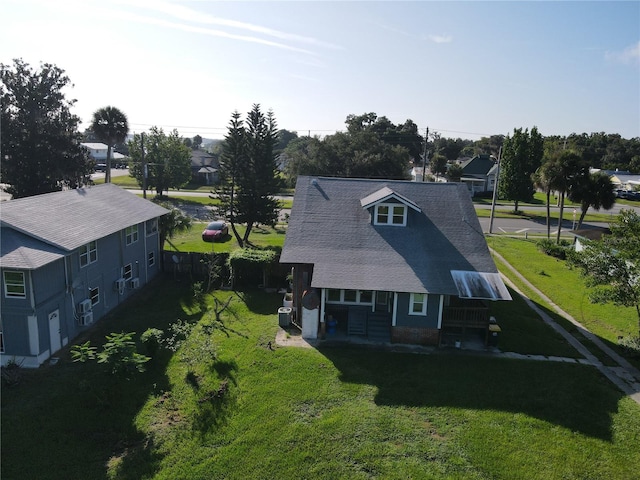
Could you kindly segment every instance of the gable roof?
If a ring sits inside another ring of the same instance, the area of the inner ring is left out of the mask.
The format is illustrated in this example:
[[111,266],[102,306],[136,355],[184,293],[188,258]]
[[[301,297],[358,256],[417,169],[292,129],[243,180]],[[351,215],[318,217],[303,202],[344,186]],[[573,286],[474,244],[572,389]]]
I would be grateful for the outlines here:
[[496,164],[497,163],[494,158],[487,154],[480,154],[482,155],[477,155],[461,164],[463,175],[487,175]]
[[360,200],[360,203],[363,208],[368,208],[376,204],[382,203],[392,199],[394,199],[402,203],[419,212],[420,209],[414,202],[395,192],[385,185],[379,190]]
[[10,228],[2,227],[0,230],[0,265],[3,268],[27,270],[31,270],[39,268],[49,263],[64,257],[66,252],[63,250],[35,239]]
[[[30,237],[68,252],[85,244],[132,226],[163,215],[168,212],[165,208],[137,196],[113,184],[109,183],[101,185],[39,195],[3,202],[0,206],[0,224]],[[3,228],[3,243],[7,228]]]
[[[314,264],[312,286],[320,288],[353,289],[458,295],[458,289],[450,271],[497,273],[466,186],[460,183],[430,183],[384,180],[371,180],[298,176],[293,205],[281,258],[282,263]],[[405,227],[372,225],[370,212],[362,207],[361,200],[380,193],[385,187],[414,203],[421,210],[413,212],[411,220]]]

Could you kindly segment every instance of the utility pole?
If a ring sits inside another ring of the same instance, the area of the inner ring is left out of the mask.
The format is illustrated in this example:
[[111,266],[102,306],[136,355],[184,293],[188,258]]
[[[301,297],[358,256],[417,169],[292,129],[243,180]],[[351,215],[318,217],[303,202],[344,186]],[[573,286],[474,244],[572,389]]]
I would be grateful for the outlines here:
[[142,176],[143,198],[147,198],[146,192],[147,186],[147,167],[145,159],[144,133],[143,131],[141,134],[141,148],[142,170]]
[[429,129],[428,127],[426,128],[425,141],[423,159],[422,180],[423,183],[425,180],[426,161],[427,159],[427,145],[429,133]]
[[489,233],[490,234],[492,233],[494,216],[495,209],[496,203],[498,186],[500,169],[500,165],[502,146],[500,146],[498,156],[496,174],[496,178],[494,182],[494,186],[492,198],[492,203],[490,216]]

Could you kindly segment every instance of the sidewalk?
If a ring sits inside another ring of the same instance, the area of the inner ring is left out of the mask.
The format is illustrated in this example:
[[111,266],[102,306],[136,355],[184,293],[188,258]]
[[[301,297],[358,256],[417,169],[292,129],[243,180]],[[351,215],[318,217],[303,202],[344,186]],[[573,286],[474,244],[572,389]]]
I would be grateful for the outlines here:
[[[503,279],[509,286],[520,294],[529,306],[533,310],[541,317],[543,321],[566,339],[584,358],[578,362],[595,366],[600,372],[621,390],[640,405],[640,371],[617,353],[610,348],[598,337],[555,304],[506,261],[503,257],[491,249],[492,254],[502,262],[524,283],[539,296],[557,313],[575,325],[582,335],[590,341],[617,363],[617,366],[607,366],[603,364],[581,343],[577,339],[558,324],[523,293],[507,278],[503,274]],[[504,354],[513,357],[517,354]]]

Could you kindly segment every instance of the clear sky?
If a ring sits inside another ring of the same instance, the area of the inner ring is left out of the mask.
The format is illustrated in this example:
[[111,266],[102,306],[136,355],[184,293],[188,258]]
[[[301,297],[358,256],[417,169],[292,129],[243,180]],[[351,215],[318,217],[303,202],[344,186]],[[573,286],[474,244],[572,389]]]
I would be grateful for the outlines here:
[[449,137],[472,139],[537,126],[543,136],[598,132],[617,133],[625,138],[640,137],[640,1],[611,2],[456,2],[302,2],[242,2],[159,0],[0,0],[0,62],[7,64],[19,56],[36,68],[41,62],[52,63],[65,70],[74,86],[66,96],[78,100],[72,111],[83,119],[82,130],[89,125],[94,110],[111,104],[127,114],[132,132],[146,131],[153,125],[177,130],[185,137],[223,138],[233,110],[246,114],[254,102],[273,111],[280,127],[303,134],[326,135],[345,128],[346,115],[374,112],[397,124],[411,118],[423,133],[427,127]]

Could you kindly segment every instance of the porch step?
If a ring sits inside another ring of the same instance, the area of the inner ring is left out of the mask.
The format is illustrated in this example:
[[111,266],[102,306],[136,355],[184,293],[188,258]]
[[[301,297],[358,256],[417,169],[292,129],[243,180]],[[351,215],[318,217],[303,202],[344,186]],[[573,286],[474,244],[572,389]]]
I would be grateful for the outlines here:
[[369,340],[388,342],[390,341],[390,336],[391,318],[388,314],[370,313],[368,317],[368,323],[367,336]]
[[367,315],[365,310],[350,309],[348,316],[347,329],[349,335],[366,335],[367,331]]

